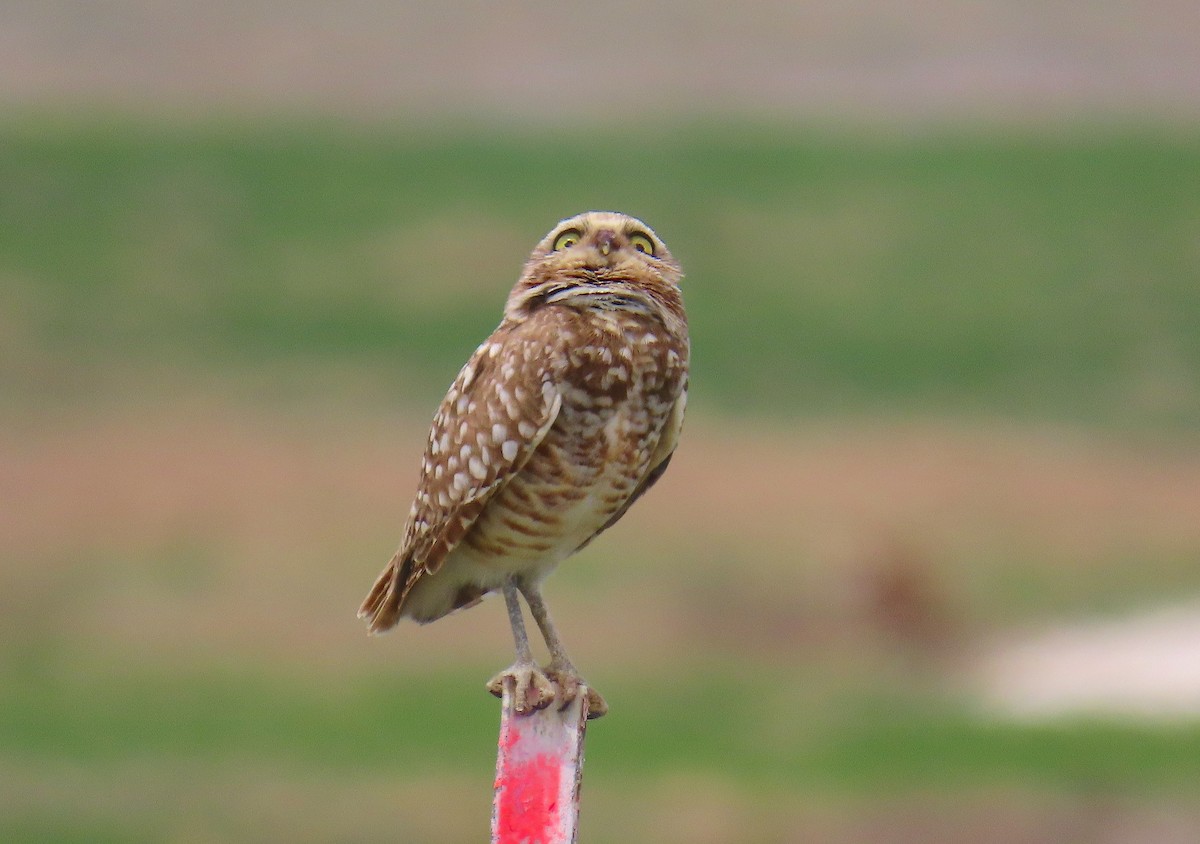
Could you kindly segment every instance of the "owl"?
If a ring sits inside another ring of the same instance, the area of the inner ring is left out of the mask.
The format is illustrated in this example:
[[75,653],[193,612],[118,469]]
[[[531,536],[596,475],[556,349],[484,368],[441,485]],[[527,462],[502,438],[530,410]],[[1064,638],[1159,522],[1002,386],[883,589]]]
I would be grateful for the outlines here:
[[[422,460],[419,482],[400,546],[365,598],[359,613],[374,634],[386,631],[406,617],[424,624],[476,603],[497,590],[504,595],[516,649],[516,661],[489,681],[488,689],[499,696],[507,688],[520,715],[556,703],[564,708],[586,687],[588,717],[598,717],[608,710],[603,698],[584,681],[568,656],[543,599],[542,582],[556,566],[614,524],[664,474],[678,441],[686,407],[690,343],[680,285],[682,270],[660,238],[640,220],[615,212],[587,212],[558,223],[534,248],[506,302],[501,323],[461,369],[435,414]],[[519,599],[523,597],[549,649],[550,660],[543,670],[534,663]]]

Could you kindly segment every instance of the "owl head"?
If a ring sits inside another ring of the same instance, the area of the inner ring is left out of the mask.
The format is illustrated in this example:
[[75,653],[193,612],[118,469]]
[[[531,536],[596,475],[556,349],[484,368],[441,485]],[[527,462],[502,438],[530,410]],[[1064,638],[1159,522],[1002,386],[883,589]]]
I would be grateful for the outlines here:
[[505,316],[519,318],[541,306],[562,305],[584,309],[658,311],[665,307],[675,310],[683,271],[663,242],[648,225],[637,219],[617,212],[591,211],[561,221],[535,246],[509,298]]

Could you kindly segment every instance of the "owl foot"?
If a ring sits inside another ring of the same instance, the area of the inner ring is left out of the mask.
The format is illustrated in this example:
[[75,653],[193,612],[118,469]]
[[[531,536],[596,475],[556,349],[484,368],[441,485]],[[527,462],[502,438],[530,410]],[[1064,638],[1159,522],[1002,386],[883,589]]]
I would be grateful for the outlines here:
[[487,690],[497,697],[503,698],[505,690],[510,690],[515,709],[518,714],[527,715],[546,707],[556,699],[555,687],[546,674],[533,663],[518,661],[492,678],[487,685]]
[[586,690],[587,717],[589,720],[601,717],[607,713],[608,705],[601,695],[593,688],[587,685],[573,665],[568,662],[553,662],[546,668],[546,675],[557,685],[559,708],[564,709],[576,699],[581,688]]

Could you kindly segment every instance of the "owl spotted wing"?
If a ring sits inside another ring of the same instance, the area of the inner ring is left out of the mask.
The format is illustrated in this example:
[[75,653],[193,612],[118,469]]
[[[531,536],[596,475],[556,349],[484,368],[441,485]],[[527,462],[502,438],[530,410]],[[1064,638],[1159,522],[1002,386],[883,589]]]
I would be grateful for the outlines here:
[[375,583],[358,614],[368,620],[372,633],[391,628],[400,618],[406,596],[420,577],[436,572],[477,519],[491,497],[522,468],[553,425],[563,402],[545,358],[543,342],[534,337],[522,337],[517,330],[502,336],[503,326],[474,353],[455,379],[434,418],[422,463],[420,483],[410,512],[402,545]]

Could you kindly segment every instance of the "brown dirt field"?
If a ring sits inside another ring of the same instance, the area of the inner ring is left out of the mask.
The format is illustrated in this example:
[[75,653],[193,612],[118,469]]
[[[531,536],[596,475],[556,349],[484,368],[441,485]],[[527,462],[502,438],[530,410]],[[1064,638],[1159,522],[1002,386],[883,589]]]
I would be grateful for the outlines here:
[[[488,771],[472,778],[430,774],[401,780],[389,775],[349,776],[342,770],[334,777],[282,775],[277,768],[238,764],[174,763],[169,768],[134,763],[94,770],[59,764],[0,768],[0,809],[10,817],[60,818],[66,805],[78,824],[101,829],[114,826],[143,833],[144,839],[178,842],[259,841],[329,842],[392,839],[435,843],[477,840],[488,825]],[[586,802],[580,821],[581,838],[591,841],[643,841],[718,844],[734,841],[789,842],[797,841],[910,843],[933,841],[971,841],[980,844],[1058,844],[1062,842],[1191,844],[1200,818],[1195,808],[1184,803],[1099,795],[1081,802],[1050,794],[1000,793],[884,797],[869,801],[757,788],[753,793],[707,775],[682,772],[652,783],[638,782],[635,792],[585,783]]]
[[[696,419],[664,481],[614,531],[551,579],[551,600],[570,630],[587,631],[576,657],[603,661],[614,653],[650,660],[688,652],[698,636],[720,636],[709,615],[714,605],[752,620],[765,648],[776,633],[804,634],[794,596],[805,590],[842,602],[866,574],[878,580],[876,615],[916,636],[928,633],[937,598],[922,584],[923,570],[1033,556],[1087,576],[1090,566],[1121,558],[1191,558],[1200,553],[1200,453],[1182,446],[1137,447],[1084,433],[998,426],[989,428],[934,421],[888,425],[834,422],[789,432]],[[394,659],[399,646],[407,661],[437,660],[452,652],[485,661],[507,636],[502,612],[476,611],[439,623],[365,646],[353,609],[399,537],[424,433],[424,421],[265,411],[198,401],[12,426],[0,433],[0,631],[19,641],[42,635],[83,636],[143,654],[237,655],[344,665]],[[611,606],[623,607],[619,625],[609,615]]]
[[542,124],[580,117],[610,123],[667,113],[766,113],[791,118],[816,114],[922,117],[1065,115],[1117,109],[1196,116],[1200,80],[1200,14],[1194,1],[1146,0],[1135,5],[1055,2],[966,5],[942,0],[924,0],[899,7],[828,0],[800,4],[765,1],[737,4],[668,2],[609,4],[599,20],[594,5],[577,0],[504,6],[478,1],[438,5],[356,0],[336,5],[255,0],[236,4],[131,0],[78,7],[53,3],[0,4],[0,101],[14,105],[108,104],[129,109],[173,109],[181,114],[236,108],[252,114],[295,110],[370,115],[491,114]]

